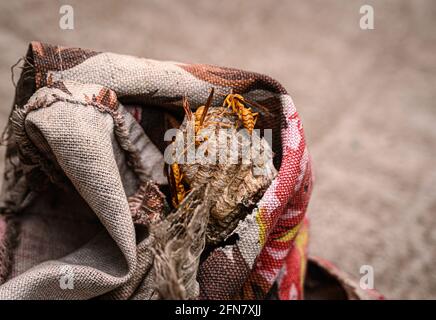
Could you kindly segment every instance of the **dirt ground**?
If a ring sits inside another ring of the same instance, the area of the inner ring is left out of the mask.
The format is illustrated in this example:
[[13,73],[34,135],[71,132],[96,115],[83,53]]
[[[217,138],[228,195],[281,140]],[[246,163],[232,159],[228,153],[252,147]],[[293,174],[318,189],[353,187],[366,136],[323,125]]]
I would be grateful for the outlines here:
[[[281,82],[291,94],[303,120],[316,174],[316,183],[309,211],[312,223],[310,253],[328,258],[358,279],[360,265],[372,265],[375,273],[375,286],[389,298],[436,298],[436,274],[433,270],[436,260],[436,90],[436,2],[431,0],[399,1],[351,1],[347,0],[313,1],[45,1],[2,1],[0,5],[0,126],[5,126],[10,109],[14,90],[11,80],[10,68],[25,52],[29,41],[36,40],[52,43],[175,61],[208,63],[235,67],[267,74]],[[59,29],[59,8],[65,2],[74,7],[75,30]],[[375,13],[375,30],[361,30],[359,8],[365,4],[373,5]]]

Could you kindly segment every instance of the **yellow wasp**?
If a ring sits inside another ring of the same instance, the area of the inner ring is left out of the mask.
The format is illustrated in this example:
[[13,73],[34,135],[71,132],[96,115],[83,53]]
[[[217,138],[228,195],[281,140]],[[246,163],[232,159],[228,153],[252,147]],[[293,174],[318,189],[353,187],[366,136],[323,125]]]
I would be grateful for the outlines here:
[[172,203],[175,208],[177,208],[183,200],[185,197],[187,192],[183,183],[183,175],[181,172],[180,167],[178,163],[174,162],[170,167],[170,186],[172,190]]
[[[170,184],[172,191],[172,203],[175,208],[177,208],[185,197],[188,191],[187,191],[183,182],[184,177],[180,167],[178,163],[174,162],[169,168]],[[192,120],[193,115],[195,123],[194,126],[195,135],[197,135],[201,129],[203,125],[205,117],[212,102],[214,91],[213,87],[207,101],[205,105],[199,107],[194,114],[192,112],[190,108],[189,103],[186,97],[183,98],[183,107],[189,121],[193,121]],[[196,144],[200,143],[196,138]]]
[[244,106],[244,103],[257,107],[257,104],[246,99],[242,95],[230,93],[226,97],[222,106],[226,107],[231,108],[233,112],[237,114],[239,119],[242,123],[245,128],[251,133],[256,123],[258,117],[258,113],[254,113],[251,109]]
[[198,107],[194,114],[192,112],[190,108],[189,103],[186,97],[183,97],[183,107],[187,116],[188,121],[192,121],[192,117],[194,116],[195,126],[194,128],[195,134],[198,134],[200,130],[201,130],[204,123],[205,118],[211,105],[214,93],[214,88],[211,88],[211,90],[207,101],[205,105]]
[[[203,127],[205,118],[212,103],[214,92],[214,88],[211,88],[211,90],[208,98],[206,104],[199,107],[197,109],[193,114],[191,110],[188,101],[185,96],[183,99],[183,107],[187,116],[188,120],[188,121],[192,121],[192,117],[194,117],[194,132],[196,136],[198,135],[200,131]],[[196,138],[195,141],[196,145],[197,145],[201,142]]]

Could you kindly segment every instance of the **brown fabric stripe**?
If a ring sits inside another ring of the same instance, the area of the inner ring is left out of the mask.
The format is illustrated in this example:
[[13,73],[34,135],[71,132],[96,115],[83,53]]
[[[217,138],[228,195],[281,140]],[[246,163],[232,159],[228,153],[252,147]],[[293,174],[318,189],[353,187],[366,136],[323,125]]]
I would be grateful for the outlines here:
[[40,88],[47,85],[47,75],[48,71],[59,71],[69,69],[80,64],[87,59],[100,53],[92,50],[77,48],[70,48],[59,46],[55,46],[38,42],[31,42],[29,49],[31,56],[27,58],[34,65],[36,89]]
[[286,90],[280,83],[268,76],[257,73],[239,70],[239,69],[230,68],[215,66],[204,64],[180,64],[179,66],[196,77],[215,85],[232,88],[238,93],[244,93],[258,89],[266,90],[278,94],[286,94]]

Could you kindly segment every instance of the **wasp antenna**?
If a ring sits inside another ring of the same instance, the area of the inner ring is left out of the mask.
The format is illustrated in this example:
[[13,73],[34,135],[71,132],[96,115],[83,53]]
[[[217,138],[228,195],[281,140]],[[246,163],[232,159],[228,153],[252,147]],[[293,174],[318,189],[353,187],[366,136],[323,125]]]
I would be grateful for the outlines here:
[[246,104],[252,106],[262,112],[260,113],[271,115],[271,113],[268,109],[268,108],[256,102],[250,100],[244,99],[244,101]]
[[214,88],[212,87],[204,109],[200,119],[199,125],[202,126],[205,118],[212,103],[214,92]]
[[214,88],[213,86],[210,91],[210,93],[207,100],[206,107],[209,108],[212,102],[215,89]]
[[185,112],[187,116],[189,121],[193,120],[192,119],[192,111],[191,111],[188,99],[187,99],[185,95],[183,98],[183,107]]

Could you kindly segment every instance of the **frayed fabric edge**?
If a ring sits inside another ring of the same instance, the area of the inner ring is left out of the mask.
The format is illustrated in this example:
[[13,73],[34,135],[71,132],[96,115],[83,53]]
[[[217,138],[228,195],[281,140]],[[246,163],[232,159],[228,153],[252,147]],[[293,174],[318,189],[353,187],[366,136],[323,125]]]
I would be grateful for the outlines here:
[[158,293],[159,299],[170,300],[181,300],[194,299],[198,298],[199,292],[199,285],[196,279],[200,261],[200,256],[205,246],[206,229],[209,218],[210,205],[209,200],[205,202],[201,201],[201,196],[206,193],[206,198],[209,191],[208,186],[203,185],[192,190],[188,196],[182,202],[178,210],[156,225],[153,231],[155,238],[153,250],[155,258],[155,289]]
[[11,217],[6,215],[0,214],[0,285],[4,283],[9,275],[13,259],[13,250],[16,246],[18,241],[18,225],[16,221]]

